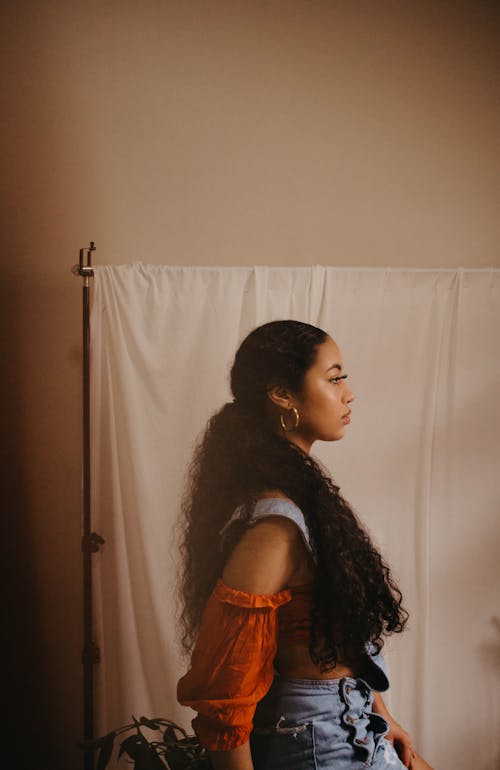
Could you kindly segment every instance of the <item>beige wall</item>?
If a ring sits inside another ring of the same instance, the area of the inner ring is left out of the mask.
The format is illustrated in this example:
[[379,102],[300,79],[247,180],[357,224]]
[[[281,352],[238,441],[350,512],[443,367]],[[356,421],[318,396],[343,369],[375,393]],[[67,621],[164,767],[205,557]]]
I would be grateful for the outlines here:
[[2,111],[4,186],[2,196],[2,334],[7,390],[4,400],[10,442],[3,442],[8,471],[5,478],[7,569],[14,581],[8,639],[15,688],[24,749],[15,768],[32,767],[31,757],[39,755],[37,767],[74,768],[81,760],[72,743],[80,736],[81,568],[80,281],[69,274],[80,247],[95,239],[99,264],[141,261],[175,264],[236,264],[481,267],[500,264],[498,253],[498,22],[493,3],[399,2],[182,2],[143,0],[20,2],[2,4],[2,72],[7,94]]

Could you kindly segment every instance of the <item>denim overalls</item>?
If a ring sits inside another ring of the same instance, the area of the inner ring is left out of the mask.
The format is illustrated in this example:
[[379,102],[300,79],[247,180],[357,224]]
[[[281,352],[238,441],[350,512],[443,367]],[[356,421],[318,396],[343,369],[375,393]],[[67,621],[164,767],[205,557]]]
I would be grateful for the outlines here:
[[[373,647],[367,643],[369,663],[361,678],[343,677],[339,679],[322,680],[281,677],[276,673],[272,686],[265,696],[257,705],[250,742],[254,770],[360,770],[364,768],[401,770],[405,768],[390,742],[384,738],[390,727],[385,719],[372,711],[373,691],[386,691],[389,686],[385,661],[381,655],[376,655]],[[314,555],[308,530],[303,514],[295,504],[280,498],[265,498],[257,501],[251,513],[249,523],[265,516],[276,515],[287,517],[295,522],[301,531],[305,544]],[[234,521],[244,517],[243,506],[239,506],[221,533],[222,537]]]

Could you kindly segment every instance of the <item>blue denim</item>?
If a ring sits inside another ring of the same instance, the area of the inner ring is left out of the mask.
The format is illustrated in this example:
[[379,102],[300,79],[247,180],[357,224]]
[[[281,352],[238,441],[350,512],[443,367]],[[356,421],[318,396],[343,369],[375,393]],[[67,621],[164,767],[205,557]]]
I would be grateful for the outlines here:
[[373,691],[363,679],[346,677],[340,679],[318,680],[276,677],[268,693],[258,704],[254,719],[254,728],[250,738],[251,752],[255,770],[359,770],[363,768],[401,770],[405,767],[390,742],[384,738],[390,727],[385,719],[372,711]]

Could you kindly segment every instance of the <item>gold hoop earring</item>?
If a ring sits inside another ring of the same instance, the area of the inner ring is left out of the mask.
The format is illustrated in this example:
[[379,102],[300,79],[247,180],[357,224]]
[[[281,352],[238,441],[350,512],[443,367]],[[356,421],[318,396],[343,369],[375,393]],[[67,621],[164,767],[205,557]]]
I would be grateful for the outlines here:
[[280,414],[280,423],[282,428],[287,432],[291,432],[297,430],[299,424],[300,418],[298,410],[294,407],[291,407],[288,411],[293,411],[295,418],[295,425],[291,427],[287,427],[283,418],[283,414]]

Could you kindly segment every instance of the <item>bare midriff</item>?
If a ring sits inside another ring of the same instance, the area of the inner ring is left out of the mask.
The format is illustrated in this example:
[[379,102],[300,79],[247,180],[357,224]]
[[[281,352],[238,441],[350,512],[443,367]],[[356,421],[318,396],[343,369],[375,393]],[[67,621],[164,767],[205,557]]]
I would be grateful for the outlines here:
[[307,644],[298,643],[290,645],[283,649],[279,649],[275,659],[275,666],[280,675],[286,678],[295,678],[325,680],[336,679],[344,677],[356,677],[356,671],[351,667],[339,662],[333,670],[325,672],[321,672],[319,666],[315,665],[311,658]]

